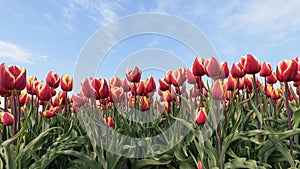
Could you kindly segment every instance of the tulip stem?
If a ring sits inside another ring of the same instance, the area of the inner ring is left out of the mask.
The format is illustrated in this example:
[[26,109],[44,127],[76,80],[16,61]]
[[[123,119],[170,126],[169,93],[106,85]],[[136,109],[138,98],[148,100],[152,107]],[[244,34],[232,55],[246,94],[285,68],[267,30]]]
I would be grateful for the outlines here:
[[[216,100],[217,114],[218,126],[217,131],[218,129],[217,133],[218,131],[218,147],[219,157],[221,157],[222,150],[222,146],[221,131],[221,114],[220,109],[219,100]],[[219,159],[220,165],[220,169],[224,168],[223,167],[222,164],[222,160],[221,158]]]
[[[7,130],[5,125],[3,125],[2,134],[2,141],[5,141],[7,138]],[[4,112],[7,112],[7,98],[5,95],[4,100]]]
[[196,79],[198,87],[200,91],[200,107],[203,107],[202,96],[202,91],[203,93],[202,88],[202,80],[201,76],[198,76]]
[[21,126],[21,108],[19,96],[19,92],[17,95],[18,109],[18,123],[17,130],[19,131],[21,127],[20,124]]
[[[255,96],[256,104],[258,107],[257,106],[258,110],[259,112],[260,110],[258,96],[257,86],[256,81],[256,77],[254,73],[253,75],[253,84],[254,92]],[[258,118],[257,125],[257,129],[260,130],[261,128],[261,124]],[[261,141],[261,135],[258,135],[258,141]]]
[[67,91],[66,92],[65,101],[64,105],[65,107],[64,116],[67,117],[67,104],[68,100]]
[[108,151],[108,116],[106,108],[106,101],[107,100],[103,99],[103,110],[105,115],[106,127],[106,158],[108,158],[108,153],[107,155]]
[[[14,114],[14,118],[13,131],[13,135],[14,135],[18,132],[17,130],[18,116],[16,101],[16,94],[13,90],[12,95],[12,101]],[[16,145],[16,140],[14,140],[13,145]]]
[[[289,91],[288,82],[285,82],[285,95],[286,103],[285,101],[287,114],[288,120],[288,129],[291,130],[292,130],[291,115],[292,112],[291,111],[289,104]],[[290,136],[290,154],[294,160],[293,153],[293,136]]]

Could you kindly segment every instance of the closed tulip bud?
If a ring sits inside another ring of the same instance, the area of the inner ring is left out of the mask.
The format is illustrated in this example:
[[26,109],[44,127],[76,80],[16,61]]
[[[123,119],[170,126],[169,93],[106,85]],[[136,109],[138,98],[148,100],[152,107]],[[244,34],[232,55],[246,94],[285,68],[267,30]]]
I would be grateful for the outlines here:
[[163,104],[163,106],[167,113],[170,113],[171,111],[171,106],[170,102],[164,101]]
[[204,58],[198,57],[196,58],[195,59],[192,66],[192,71],[195,76],[201,76],[205,75],[205,71],[204,62],[205,61]]
[[269,84],[273,84],[277,83],[277,80],[275,72],[272,72],[272,74],[266,78],[266,82]]
[[195,123],[199,125],[202,125],[206,123],[207,119],[207,115],[204,107],[200,107],[200,108],[197,112],[196,110],[195,117]]
[[[110,116],[106,118],[106,116],[105,114],[103,118],[104,120],[104,124],[106,124],[110,127],[113,127],[115,124],[114,120],[113,120],[111,116],[110,118]],[[107,118],[108,124],[106,121]]]
[[276,69],[276,75],[277,79],[281,82],[286,82],[293,81],[295,78],[297,74],[298,69],[298,65],[296,61],[294,60],[282,60],[278,65]]
[[126,72],[126,76],[128,81],[131,82],[136,83],[140,81],[142,72],[141,71],[138,67],[134,67],[133,69]]
[[77,108],[79,108],[85,104],[88,103],[88,98],[86,98],[82,93],[79,93],[72,95],[71,99],[73,103],[73,106]]
[[[1,86],[5,89],[11,91],[19,91],[23,90],[26,86],[26,70],[22,68],[15,66],[9,66],[7,67],[3,62],[0,66],[0,78],[2,79],[0,82],[1,82],[0,86]],[[4,79],[6,80],[3,80]]]
[[171,80],[172,84],[177,87],[180,86],[184,85],[183,84],[186,80],[186,72],[185,68],[181,67],[179,68],[178,68],[173,72],[171,78],[172,76]]
[[243,68],[247,74],[255,74],[260,72],[261,68],[261,67],[260,63],[257,58],[250,54],[246,54],[248,55],[242,56],[241,64],[242,62]]
[[270,63],[266,62],[264,62],[261,67],[260,74],[261,77],[266,77],[271,75],[272,73],[272,68]]
[[58,112],[59,108],[60,107],[54,106],[56,107],[52,106],[51,106],[49,110],[46,110],[42,113],[44,117],[45,116],[47,118],[51,118],[56,116],[54,115]]
[[28,94],[30,94],[35,95],[35,91],[33,89],[33,82],[37,80],[36,76],[29,76],[26,81],[26,89]]
[[4,126],[8,126],[13,125],[14,121],[14,116],[7,112],[0,112],[0,116],[1,122],[2,122]]
[[117,87],[122,87],[122,82],[120,78],[116,77],[112,77],[110,80],[110,88]]
[[264,93],[267,97],[271,97],[271,94],[274,89],[272,85],[271,85],[264,86],[264,90],[263,88]]
[[109,88],[107,83],[105,79],[101,78],[99,79],[101,83],[99,91],[99,95],[101,99],[106,99],[109,95]]
[[82,92],[85,97],[89,98],[100,99],[99,92],[98,92],[100,88],[100,80],[98,79],[94,79],[90,77],[86,78],[85,78],[81,84],[82,88]]
[[202,164],[201,160],[200,162],[199,160],[197,164],[197,169],[203,169]]
[[192,72],[192,70],[191,69],[187,69],[186,76],[187,80],[189,84],[196,84],[196,78]]
[[38,91],[38,87],[41,82],[42,81],[35,80],[32,85],[32,91],[33,95],[37,95]]
[[163,91],[169,90],[170,86],[164,79],[159,79],[159,84],[160,84],[159,88],[162,92]]
[[167,91],[163,91],[163,99],[168,102],[171,102],[172,100],[173,99],[171,94],[169,90],[165,90]]
[[21,92],[19,96],[20,105],[23,106],[25,103],[27,97],[27,93],[23,92]]
[[207,76],[215,80],[218,79],[223,76],[222,73],[221,68],[219,63],[215,57],[213,57],[205,61],[205,71]]
[[146,111],[150,109],[149,100],[147,97],[143,96],[141,97],[140,98],[139,103],[139,107],[141,111]]
[[230,71],[231,75],[235,78],[240,78],[244,77],[246,73],[243,68],[243,64],[242,66],[241,62],[237,62],[233,64],[231,69]]
[[153,77],[151,76],[149,76],[146,81],[145,83],[146,91],[150,93],[156,91],[156,84]]
[[216,80],[212,88],[212,98],[215,99],[221,100],[225,99],[225,95],[227,87],[226,84],[225,86],[221,80],[217,80],[217,82]]
[[123,99],[124,101],[125,95],[123,91],[123,88],[117,87],[113,87],[112,89],[111,87],[110,94],[111,92],[111,97],[114,103],[118,103],[122,102]]
[[64,105],[67,100],[68,102],[67,97],[67,93],[64,91],[60,90],[57,94],[55,98],[54,97],[53,106],[57,106]]
[[144,96],[146,94],[146,90],[145,86],[144,81],[140,81],[142,82],[138,83],[136,90],[136,94],[140,96]]
[[130,88],[129,83],[127,79],[123,79],[122,82],[122,87],[124,92],[126,92],[130,91]]
[[244,89],[246,84],[245,83],[245,78],[248,78],[246,77],[242,77],[244,78],[239,78],[239,84],[238,88],[240,89]]
[[278,89],[273,89],[271,94],[271,98],[275,100],[277,100],[281,98],[282,93],[281,89],[277,88]]
[[233,90],[237,89],[237,79],[236,79],[231,76],[229,76],[227,82],[227,90],[231,91],[235,91]]
[[47,101],[51,99],[52,97],[51,89],[49,85],[43,82],[40,82],[37,88],[37,95],[39,99],[43,101]]
[[60,82],[60,78],[58,74],[51,71],[47,74],[46,79],[46,81],[48,85],[52,88],[56,88],[58,87]]
[[72,91],[73,87],[73,80],[71,76],[70,78],[70,76],[66,74],[62,76],[60,82],[61,80],[61,89],[64,91]]
[[229,75],[229,69],[228,64],[225,60],[225,62],[223,62],[220,64],[221,68],[222,75],[221,79],[222,77],[223,79],[228,77]]

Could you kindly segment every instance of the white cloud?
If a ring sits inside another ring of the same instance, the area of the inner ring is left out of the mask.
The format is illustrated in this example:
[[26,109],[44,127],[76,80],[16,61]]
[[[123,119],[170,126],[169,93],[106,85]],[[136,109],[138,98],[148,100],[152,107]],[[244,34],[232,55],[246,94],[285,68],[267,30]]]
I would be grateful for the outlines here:
[[39,54],[35,54],[30,51],[19,45],[8,42],[2,41],[0,41],[0,58],[6,58],[16,62],[32,64],[36,61],[44,61],[44,62],[48,60],[48,56],[43,55]]
[[30,52],[24,48],[20,46],[9,42],[1,41],[0,42],[0,57],[5,58],[11,59],[11,60],[24,63],[28,63],[32,64],[32,56],[33,56],[31,52]]

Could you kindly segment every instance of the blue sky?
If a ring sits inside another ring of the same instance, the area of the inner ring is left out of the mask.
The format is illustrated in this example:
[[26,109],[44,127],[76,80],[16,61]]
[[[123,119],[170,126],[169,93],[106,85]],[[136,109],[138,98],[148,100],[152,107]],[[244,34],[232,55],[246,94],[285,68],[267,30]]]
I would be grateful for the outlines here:
[[[109,23],[128,15],[147,12],[159,12],[166,13],[180,17],[199,28],[214,46],[220,60],[229,62],[230,67],[233,62],[240,61],[240,56],[250,53],[254,54],[261,62],[268,61],[275,67],[278,62],[283,59],[291,59],[299,56],[300,50],[299,46],[300,42],[300,1],[296,0],[285,1],[281,0],[249,1],[240,1],[236,0],[228,1],[192,1],[165,0],[157,1],[153,0],[135,1],[126,0],[112,1],[77,0],[57,1],[52,0],[46,1],[33,0],[27,1],[7,1],[1,0],[0,5],[0,62],[5,62],[9,65],[18,65],[26,68],[29,75],[36,75],[41,81],[50,70],[63,74],[73,75],[76,62],[80,52],[90,37],[97,31]],[[107,79],[112,75],[112,70],[126,57],[138,51],[150,48],[159,48],[173,53],[182,59],[190,66],[196,56],[181,44],[173,39],[156,35],[144,35],[130,38],[117,45],[107,56],[107,62],[96,74]]]

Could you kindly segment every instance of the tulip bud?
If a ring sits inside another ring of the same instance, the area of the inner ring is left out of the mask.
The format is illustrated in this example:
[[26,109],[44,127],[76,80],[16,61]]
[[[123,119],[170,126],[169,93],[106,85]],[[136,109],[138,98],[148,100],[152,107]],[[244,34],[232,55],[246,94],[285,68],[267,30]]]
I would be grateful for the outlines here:
[[130,89],[129,83],[127,79],[123,79],[122,82],[122,87],[124,92],[128,92]]
[[271,75],[272,73],[272,68],[270,63],[266,62],[264,62],[261,67],[260,74],[261,77],[266,77]]
[[180,86],[184,85],[183,84],[186,80],[186,72],[185,68],[181,67],[179,68],[178,68],[173,72],[171,78],[172,76],[171,80],[172,84],[177,87]]
[[269,84],[275,84],[277,81],[276,75],[273,71],[272,74],[266,78],[266,82]]
[[121,87],[122,86],[122,82],[120,78],[116,77],[112,77],[110,80],[110,88],[117,87]]
[[233,64],[230,72],[233,77],[236,78],[240,78],[244,77],[246,73],[243,68],[243,64],[242,66],[241,62],[237,62]]
[[217,80],[217,82],[216,80],[212,88],[212,98],[215,99],[221,100],[225,99],[225,95],[227,87],[226,84],[225,86],[221,80]]
[[144,81],[140,81],[142,82],[138,83],[136,90],[136,94],[140,96],[144,96],[146,94],[146,90],[145,86]]
[[237,79],[236,79],[231,76],[229,76],[227,82],[227,90],[231,91],[235,91],[233,90],[237,89]]
[[14,119],[13,115],[9,114],[11,113],[5,112],[0,112],[0,119],[3,124],[3,125],[8,126],[13,125],[14,121]]
[[112,99],[114,103],[120,103],[123,99],[124,101],[125,95],[123,91],[123,88],[118,87],[114,87],[113,89],[112,87],[110,91]]
[[79,108],[85,104],[88,103],[88,99],[81,93],[76,93],[78,94],[75,94],[71,97],[73,104],[74,107]]
[[114,119],[113,121],[112,117],[108,116],[110,117],[107,117],[108,124],[106,121],[106,116],[105,114],[103,118],[104,120],[104,124],[107,124],[109,127],[113,127],[115,124]]
[[215,57],[213,57],[205,61],[205,71],[207,76],[215,80],[220,78],[222,77],[222,73],[221,68],[219,63]]
[[297,74],[298,69],[298,65],[296,61],[294,60],[282,60],[278,65],[276,69],[276,75],[277,79],[281,82],[286,82],[293,81],[295,78]]
[[156,85],[153,77],[151,76],[149,76],[146,81],[145,83],[146,91],[150,93],[156,90]]
[[58,112],[59,108],[60,107],[54,106],[56,107],[52,106],[51,106],[49,110],[45,110],[42,114],[47,118],[55,117],[55,114]]
[[27,97],[27,93],[23,92],[21,92],[19,96],[20,105],[23,106],[25,103]]
[[275,100],[277,100],[281,98],[282,91],[280,90],[282,89],[273,89],[271,94],[271,98]]
[[199,161],[198,160],[197,169],[203,169],[202,164],[202,163],[203,162]]
[[70,76],[66,74],[62,76],[61,79],[61,89],[64,91],[72,91],[73,85],[73,80],[71,76],[70,78]]
[[264,93],[267,97],[271,97],[271,94],[273,90],[274,90],[272,85],[271,85],[264,86],[264,90],[263,88]]
[[141,111],[146,111],[150,109],[149,100],[147,97],[143,96],[141,98],[140,96],[139,107]]
[[205,108],[204,107],[200,107],[200,108],[195,114],[195,120],[196,124],[198,124],[202,125],[206,123],[207,119],[207,115],[205,111]]
[[260,72],[261,68],[260,62],[259,62],[257,58],[250,54],[245,55],[247,56],[242,56],[241,64],[243,65],[243,68],[247,74],[255,74],[259,72]]
[[51,99],[52,97],[51,89],[49,85],[43,82],[40,82],[37,88],[37,95],[39,99],[43,101],[47,101]]
[[126,72],[126,76],[128,81],[131,82],[136,83],[140,81],[142,72],[141,71],[138,67],[134,67],[133,69]]
[[186,77],[189,84],[196,84],[196,79],[194,75],[195,74],[193,74],[191,69],[187,69]]
[[46,79],[46,81],[48,85],[52,88],[57,88],[59,86],[60,80],[60,79],[58,74],[51,71],[47,74]]
[[162,92],[163,91],[169,90],[170,86],[163,78],[163,80],[159,79],[159,84],[160,84],[159,88]]
[[108,85],[105,79],[101,78],[99,79],[101,83],[99,91],[99,95],[101,99],[106,99],[109,95],[109,90]]
[[[7,90],[21,91],[22,90],[26,87],[26,70],[22,68],[15,66],[11,66],[7,67],[3,62],[0,66],[0,76],[2,80],[0,82],[1,82],[0,86]],[[6,80],[3,80],[4,79]]]
[[229,69],[228,64],[225,60],[225,62],[223,62],[219,65],[221,66],[222,78],[227,78],[229,75]]
[[30,94],[35,95],[35,91],[33,89],[33,82],[37,80],[36,76],[29,76],[26,81],[26,89],[28,94]]
[[192,71],[195,76],[201,76],[205,75],[204,59],[205,58],[198,57],[196,58],[195,59],[192,66]]

